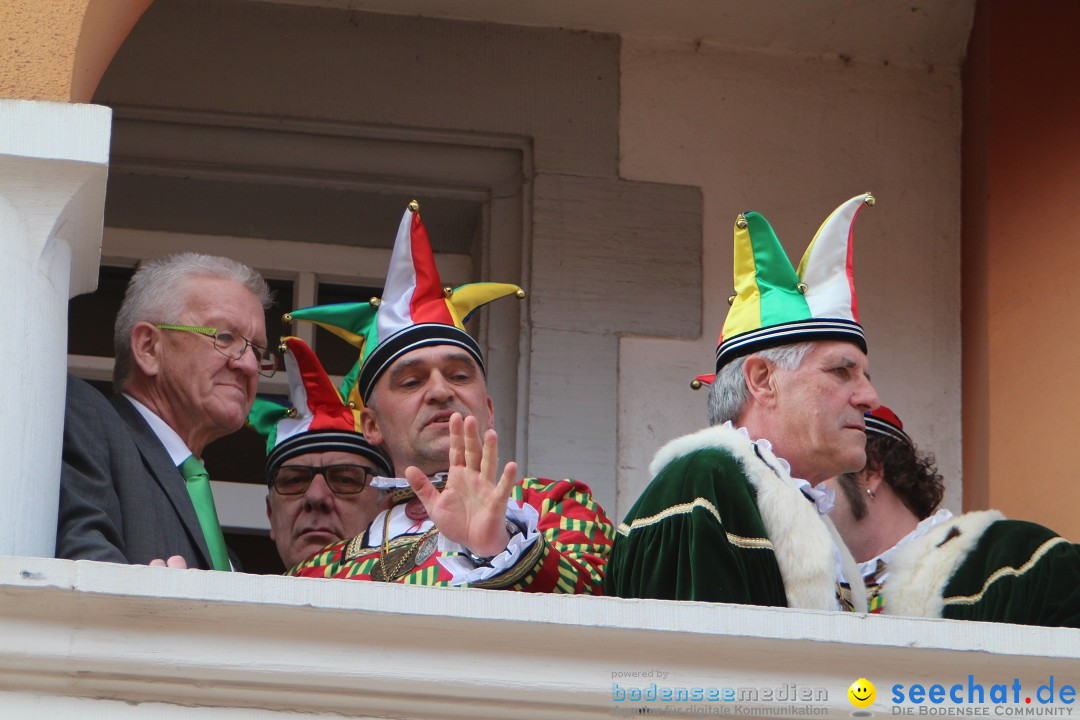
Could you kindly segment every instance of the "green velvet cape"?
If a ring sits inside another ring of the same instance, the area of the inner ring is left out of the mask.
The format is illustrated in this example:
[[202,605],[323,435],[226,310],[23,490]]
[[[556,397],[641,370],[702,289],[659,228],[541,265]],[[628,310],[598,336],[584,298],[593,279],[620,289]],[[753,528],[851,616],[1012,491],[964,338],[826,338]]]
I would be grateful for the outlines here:
[[701,450],[680,458],[666,466],[632,508],[617,535],[606,576],[605,591],[609,595],[783,606],[788,605],[780,571],[756,506],[754,492],[737,460],[719,448]]
[[[828,520],[819,515],[775,456],[730,427],[713,427],[673,441],[660,450],[650,469],[655,476],[619,527],[605,577],[605,593],[625,597],[707,601],[836,610],[837,606],[836,543],[843,547]],[[860,578],[846,549],[842,551],[847,577]],[[855,607],[865,608],[865,597],[859,594]]]
[[886,614],[926,616],[1034,625],[1080,627],[1080,548],[1039,524],[1005,519],[996,510],[966,514],[934,528],[931,532],[897,552],[889,566],[889,575],[883,590]]

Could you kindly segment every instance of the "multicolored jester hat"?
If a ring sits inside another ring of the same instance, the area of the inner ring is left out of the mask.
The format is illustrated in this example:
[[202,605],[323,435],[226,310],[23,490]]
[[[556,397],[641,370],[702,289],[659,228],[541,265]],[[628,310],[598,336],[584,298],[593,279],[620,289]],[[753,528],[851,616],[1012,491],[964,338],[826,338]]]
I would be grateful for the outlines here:
[[443,287],[439,277],[429,239],[420,217],[418,203],[414,200],[408,204],[398,230],[382,299],[374,298],[364,302],[318,306],[297,310],[285,316],[286,321],[300,320],[312,322],[339,336],[360,350],[360,358],[341,386],[342,395],[357,409],[366,403],[378,379],[396,360],[412,350],[433,345],[456,345],[471,354],[483,372],[487,372],[479,345],[463,328],[474,309],[493,300],[513,294],[520,298],[525,298],[525,291],[513,284],[483,282],[467,284],[457,288]]
[[[852,251],[854,222],[862,206],[875,204],[875,199],[869,192],[850,199],[836,208],[822,224],[804,254],[797,271],[793,269],[783,248],[765,217],[755,211],[738,214],[734,229],[734,281],[736,293],[728,300],[731,306],[720,336],[716,353],[716,372],[736,358],[771,347],[814,340],[847,340],[867,351],[864,332],[858,321],[858,308],[853,276]],[[694,390],[713,381],[715,375],[702,375],[691,383]]]
[[381,475],[391,475],[390,462],[379,449],[362,436],[359,407],[345,403],[310,347],[299,338],[287,337],[281,339],[281,347],[288,376],[291,408],[258,396],[248,416],[248,423],[267,438],[266,480],[269,484],[280,465],[287,460],[306,453],[336,451],[357,454],[369,460]]

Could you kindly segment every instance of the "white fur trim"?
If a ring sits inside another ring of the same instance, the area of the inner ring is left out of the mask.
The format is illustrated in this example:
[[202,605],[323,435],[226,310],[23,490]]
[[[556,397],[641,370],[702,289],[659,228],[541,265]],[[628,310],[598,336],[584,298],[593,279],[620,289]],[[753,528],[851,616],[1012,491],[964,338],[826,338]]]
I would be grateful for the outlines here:
[[730,450],[733,454],[737,454],[739,448],[744,448],[749,441],[747,437],[728,426],[719,425],[705,428],[690,434],[673,439],[660,448],[655,455],[649,466],[650,476],[655,477],[659,471],[675,459],[700,449],[715,447],[722,447]]
[[[783,579],[789,607],[807,609],[836,610],[836,571],[833,538],[826,520],[806,498],[775,456],[760,445],[761,458],[756,454],[754,443],[737,430],[723,426],[713,426],[671,441],[659,450],[650,465],[650,473],[655,477],[662,468],[677,458],[704,448],[722,448],[731,454],[743,467],[750,483],[757,493],[757,505]],[[859,578],[854,565],[849,553],[841,553],[847,555],[849,563],[845,563],[845,577]],[[865,595],[861,607],[865,612]],[[843,547],[837,536],[838,547]]]
[[[968,513],[938,525],[921,537],[901,547],[893,557],[888,569],[888,578],[883,590],[885,599],[884,614],[923,617],[942,617],[944,606],[943,596],[945,587],[991,524],[1004,518],[1003,514],[995,510]],[[940,545],[955,528],[959,535]]]

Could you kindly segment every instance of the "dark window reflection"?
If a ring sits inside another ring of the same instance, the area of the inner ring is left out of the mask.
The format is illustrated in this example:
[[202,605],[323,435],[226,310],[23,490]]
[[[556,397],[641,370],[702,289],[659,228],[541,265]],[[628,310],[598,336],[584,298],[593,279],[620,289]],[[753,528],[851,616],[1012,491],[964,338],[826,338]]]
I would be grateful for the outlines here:
[[[351,370],[359,356],[359,350],[335,335],[321,328],[317,328],[315,336],[315,348],[322,365],[330,375],[345,375]],[[333,284],[319,284],[317,296],[317,305],[358,302],[366,302],[372,297],[382,297],[382,287],[337,285]]]
[[134,268],[102,266],[99,273],[99,288],[93,293],[76,297],[69,301],[68,352],[72,354],[105,357],[113,357],[113,326],[129,280],[134,273]]

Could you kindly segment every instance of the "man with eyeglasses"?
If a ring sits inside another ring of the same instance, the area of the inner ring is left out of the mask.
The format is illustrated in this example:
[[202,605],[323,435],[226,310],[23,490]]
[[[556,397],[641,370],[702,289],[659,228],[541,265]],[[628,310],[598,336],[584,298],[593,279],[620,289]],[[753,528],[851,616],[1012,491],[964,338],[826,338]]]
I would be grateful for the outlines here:
[[528,476],[517,481],[517,463],[509,462],[499,472],[493,401],[488,393],[484,360],[479,344],[464,330],[465,319],[482,304],[506,296],[524,297],[524,291],[512,284],[479,282],[453,288],[442,286],[417,203],[412,202],[399,225],[383,296],[363,302],[303,309],[291,313],[292,319],[315,322],[356,345],[362,355],[342,386],[343,395],[358,414],[365,437],[386,452],[394,473],[371,479],[370,488],[385,492],[389,503],[369,524],[357,527],[290,570],[290,575],[394,583],[562,593],[599,593],[614,529],[586,484],[567,477],[556,480]]
[[116,320],[114,332],[115,365],[113,383],[117,395],[109,400],[82,381],[69,376],[57,537],[57,557],[222,570],[231,568],[205,468],[201,464],[202,451],[211,442],[241,428],[254,400],[259,375],[273,375],[277,360],[267,349],[264,312],[270,303],[270,291],[259,273],[234,260],[187,252],[147,263],[132,277]]
[[292,568],[328,545],[355,534],[368,525],[385,506],[386,493],[368,486],[373,478],[392,474],[389,460],[359,432],[361,410],[344,402],[311,349],[300,338],[282,338],[282,351],[289,378],[291,407],[286,407],[264,398],[257,398],[249,416],[250,425],[268,438],[266,473],[268,488],[266,508],[271,527],[270,535],[286,568]]

